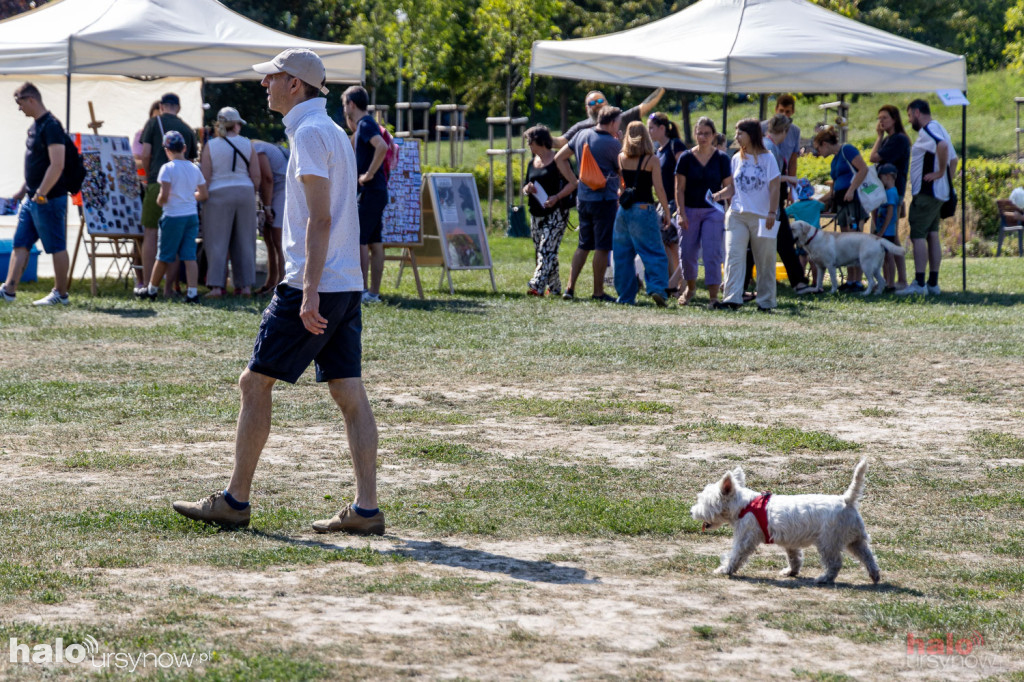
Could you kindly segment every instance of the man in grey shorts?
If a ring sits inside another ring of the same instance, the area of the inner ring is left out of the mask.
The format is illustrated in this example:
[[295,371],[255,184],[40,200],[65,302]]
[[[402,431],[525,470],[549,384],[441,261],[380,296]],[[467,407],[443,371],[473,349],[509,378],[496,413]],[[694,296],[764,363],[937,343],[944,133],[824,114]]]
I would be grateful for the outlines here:
[[312,523],[314,531],[383,535],[385,527],[384,516],[377,507],[376,484],[377,429],[361,377],[361,316],[362,274],[360,266],[359,225],[356,203],[356,161],[348,136],[327,116],[324,84],[327,76],[319,56],[306,49],[290,49],[253,69],[265,76],[262,83],[267,89],[270,110],[281,112],[291,148],[286,179],[287,200],[283,231],[285,251],[285,276],[265,312],[249,365],[239,379],[242,397],[236,435],[234,472],[228,488],[197,502],[174,502],[174,510],[189,518],[228,527],[248,526],[250,518],[250,490],[257,463],[270,431],[273,386],[278,379],[295,383],[311,362],[316,362],[316,380],[327,383],[332,397],[341,409],[355,472],[355,498],[332,518]]

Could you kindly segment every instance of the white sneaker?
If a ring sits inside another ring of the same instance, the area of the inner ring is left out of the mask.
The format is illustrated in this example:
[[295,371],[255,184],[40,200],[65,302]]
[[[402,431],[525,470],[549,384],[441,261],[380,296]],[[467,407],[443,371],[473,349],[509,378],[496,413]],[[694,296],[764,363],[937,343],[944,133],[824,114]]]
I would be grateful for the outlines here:
[[929,293],[929,288],[921,285],[914,281],[909,284],[904,288],[896,291],[895,294],[899,296],[920,295],[927,295]]
[[66,294],[61,296],[55,288],[48,295],[41,299],[34,301],[33,305],[40,306],[55,305],[60,304],[65,305],[69,305],[69,296]]
[[941,290],[939,285],[926,285],[928,295],[941,295]]
[[373,293],[369,291],[365,291],[362,295],[361,302],[364,304],[370,304],[381,303],[383,302],[379,295]]
[[6,283],[0,283],[0,300],[9,303],[13,303],[16,299],[16,295],[12,293],[8,293],[6,290]]

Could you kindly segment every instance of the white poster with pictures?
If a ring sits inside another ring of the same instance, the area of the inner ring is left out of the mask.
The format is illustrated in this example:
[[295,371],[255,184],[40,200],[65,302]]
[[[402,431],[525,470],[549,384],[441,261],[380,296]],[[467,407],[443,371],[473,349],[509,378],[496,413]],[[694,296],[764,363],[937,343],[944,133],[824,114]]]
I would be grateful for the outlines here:
[[141,221],[143,190],[132,153],[129,139],[125,137],[94,135],[80,135],[80,149],[86,173],[82,187],[81,198],[88,233],[93,235],[116,236],[141,236],[143,232]]

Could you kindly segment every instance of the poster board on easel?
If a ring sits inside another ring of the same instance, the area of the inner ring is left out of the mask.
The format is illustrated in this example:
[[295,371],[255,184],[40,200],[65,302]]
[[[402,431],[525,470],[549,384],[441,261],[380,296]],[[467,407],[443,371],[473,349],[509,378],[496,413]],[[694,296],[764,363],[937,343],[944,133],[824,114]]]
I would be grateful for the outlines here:
[[[386,261],[397,261],[401,264],[395,287],[400,286],[402,273],[408,265],[413,271],[419,299],[424,298],[416,257],[411,248],[423,245],[421,215],[421,192],[422,176],[420,162],[419,140],[412,138],[399,138],[394,140],[398,148],[397,166],[392,169],[388,181],[388,203],[382,219],[382,241]],[[387,249],[401,249],[398,255],[387,254]]]
[[451,272],[457,270],[489,270],[493,292],[497,293],[491,257],[474,175],[466,173],[425,174],[422,191],[423,215],[423,259],[417,251],[421,266],[425,264],[424,258],[440,256],[442,269],[441,284],[447,276],[450,293],[454,294]]
[[[142,189],[128,137],[94,135],[75,135],[86,172],[81,191],[82,228],[79,238],[80,243],[84,241],[89,262],[87,269],[92,279],[92,295],[98,292],[97,260],[106,258],[114,261],[108,269],[114,268],[119,278],[132,271],[134,254],[143,235],[142,218]],[[74,253],[77,260],[78,243]]]

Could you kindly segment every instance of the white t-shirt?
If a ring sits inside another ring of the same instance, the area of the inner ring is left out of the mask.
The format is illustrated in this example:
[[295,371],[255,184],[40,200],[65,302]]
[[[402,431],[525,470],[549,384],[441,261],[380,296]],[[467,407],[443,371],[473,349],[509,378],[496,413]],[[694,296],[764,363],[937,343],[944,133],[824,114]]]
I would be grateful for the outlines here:
[[163,214],[172,217],[179,217],[197,215],[197,202],[194,194],[198,186],[207,184],[200,170],[193,162],[182,160],[170,160],[162,166],[158,173],[158,182],[169,182],[171,188],[168,200],[163,209]]
[[753,155],[745,156],[737,152],[731,159],[733,181],[735,193],[732,199],[731,210],[740,213],[748,213],[766,217],[770,214],[770,182],[781,175],[776,159],[771,152],[757,154],[756,161]]
[[309,213],[300,176],[309,175],[327,178],[330,184],[331,207],[331,227],[324,268],[318,288],[319,292],[339,292],[362,291],[359,243],[359,224],[356,193],[357,176],[354,151],[347,135],[326,113],[326,99],[318,97],[295,106],[283,119],[291,151],[287,165],[285,215],[282,236],[286,264],[284,283],[301,290],[303,283],[307,227]]
[[239,187],[254,188],[249,172],[249,161],[254,151],[252,142],[246,137],[239,135],[235,135],[225,138],[217,137],[209,140],[207,144],[207,150],[210,156],[211,168],[210,191],[230,187]]
[[[932,135],[947,142],[949,151],[949,163],[958,158],[953,144],[949,134],[937,121],[931,120],[927,126],[927,132],[923,129],[919,131],[919,135],[911,149],[910,174],[912,195],[918,195],[921,191],[923,175],[939,170],[939,161],[937,149],[937,142]],[[943,201],[949,200],[949,184],[947,174],[933,182],[934,197]],[[935,155],[933,167],[927,170],[923,169],[925,154],[930,152]]]

